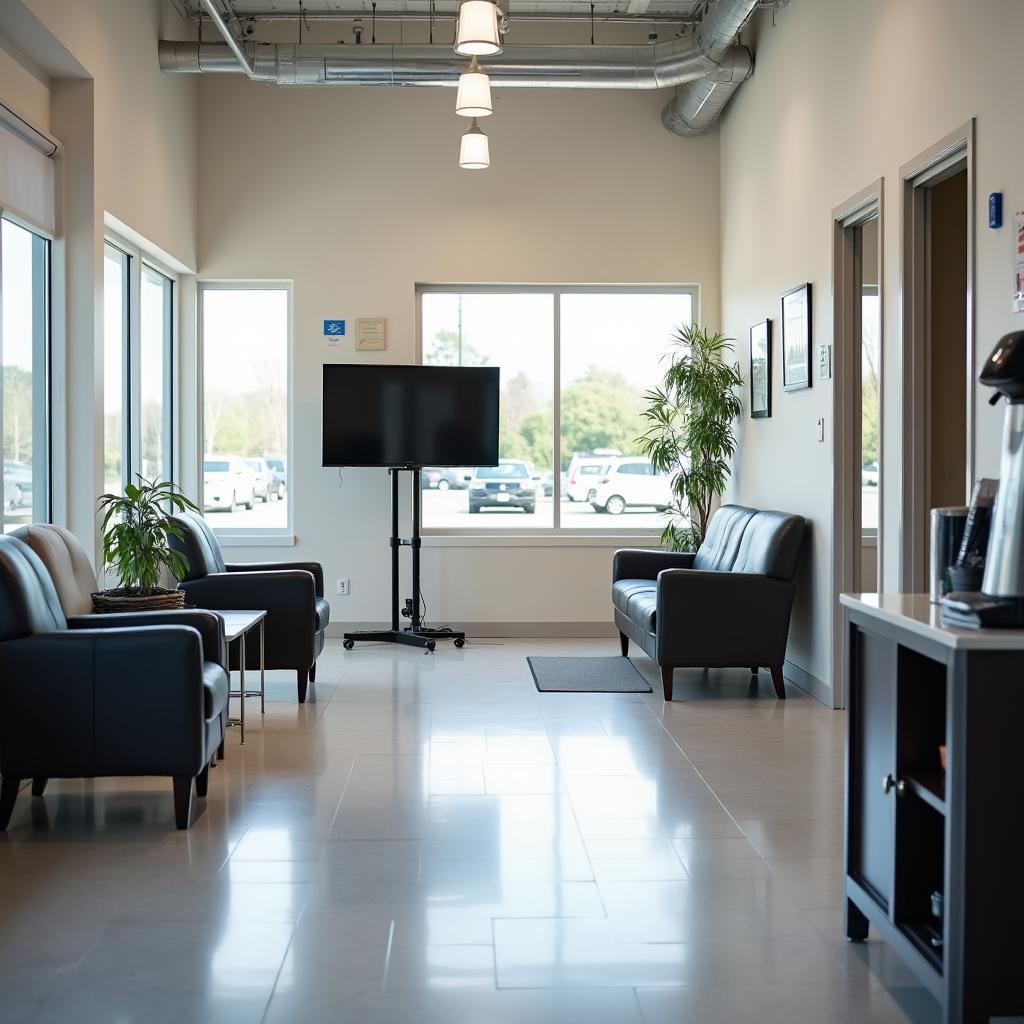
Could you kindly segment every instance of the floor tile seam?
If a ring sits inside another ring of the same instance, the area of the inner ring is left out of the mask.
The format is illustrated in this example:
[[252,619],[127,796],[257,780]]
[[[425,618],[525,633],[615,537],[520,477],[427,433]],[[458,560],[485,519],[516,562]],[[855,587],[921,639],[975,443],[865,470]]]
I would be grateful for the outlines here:
[[305,903],[292,923],[287,943],[285,946],[281,960],[275,973],[274,981],[267,996],[266,1003],[260,1019],[260,1024],[265,1024],[271,1008],[272,1003],[278,987],[283,969],[293,946],[299,923],[305,915],[307,906]]
[[[727,817],[746,839],[746,833],[741,826],[738,819],[732,813],[714,788],[709,782],[695,762],[682,747],[678,740],[666,727],[663,717],[659,716],[649,702],[645,701],[648,710],[658,723],[663,731],[703,783],[720,806]],[[760,859],[765,860],[755,845],[755,850]]]

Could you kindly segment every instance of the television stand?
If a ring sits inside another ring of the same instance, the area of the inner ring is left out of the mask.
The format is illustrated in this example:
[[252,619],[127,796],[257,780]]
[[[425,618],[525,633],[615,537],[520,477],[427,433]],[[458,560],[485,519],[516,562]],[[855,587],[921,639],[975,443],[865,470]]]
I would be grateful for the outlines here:
[[[387,630],[349,632],[344,634],[343,645],[346,650],[351,650],[357,641],[395,643],[424,649],[427,654],[434,652],[438,640],[453,640],[455,648],[462,648],[466,643],[465,633],[447,628],[429,628],[422,625],[420,614],[420,556],[421,546],[420,523],[421,499],[421,467],[416,467],[388,468],[391,479],[391,574],[392,608],[391,628]],[[399,555],[402,546],[411,547],[413,593],[410,626],[400,627],[400,576]],[[399,474],[407,470],[412,476],[412,536],[406,539],[399,536]]]

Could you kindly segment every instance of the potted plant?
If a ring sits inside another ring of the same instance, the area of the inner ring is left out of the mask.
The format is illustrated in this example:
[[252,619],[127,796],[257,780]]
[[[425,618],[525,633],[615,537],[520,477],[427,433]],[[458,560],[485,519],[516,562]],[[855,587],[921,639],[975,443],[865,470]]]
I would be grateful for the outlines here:
[[669,520],[662,534],[662,545],[673,551],[695,551],[703,540],[714,500],[724,491],[730,471],[730,460],[737,450],[733,424],[741,411],[742,376],[737,365],[723,360],[723,355],[732,349],[732,339],[694,323],[678,329],[662,386],[645,393],[647,407],[641,415],[650,426],[637,441],[641,451],[649,456],[656,471],[672,473],[673,502],[668,511]]
[[182,536],[181,528],[171,519],[171,510],[199,510],[168,481],[148,481],[140,475],[138,484],[126,484],[122,496],[110,493],[100,496],[99,506],[103,513],[103,563],[117,575],[119,586],[92,595],[95,612],[103,612],[151,610],[184,607],[184,593],[179,590],[169,590],[160,586],[161,575],[165,569],[177,578],[185,573],[188,563],[184,555],[168,547],[168,536]]

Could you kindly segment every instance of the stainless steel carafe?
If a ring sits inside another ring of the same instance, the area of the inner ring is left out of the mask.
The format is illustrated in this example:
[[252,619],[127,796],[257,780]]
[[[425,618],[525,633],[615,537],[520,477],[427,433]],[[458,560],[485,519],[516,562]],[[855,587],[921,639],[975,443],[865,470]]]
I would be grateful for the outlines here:
[[996,388],[995,402],[1001,394],[1006,402],[999,488],[995,501],[993,521],[988,544],[982,588],[982,593],[990,597],[1024,599],[1024,331],[1008,334],[1002,338],[990,356],[979,377],[980,382]]

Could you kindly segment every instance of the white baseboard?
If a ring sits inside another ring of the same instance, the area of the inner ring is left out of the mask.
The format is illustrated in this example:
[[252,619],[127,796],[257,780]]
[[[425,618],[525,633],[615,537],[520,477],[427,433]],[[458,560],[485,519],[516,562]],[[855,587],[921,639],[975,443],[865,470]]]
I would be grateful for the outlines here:
[[[475,622],[451,621],[450,626],[463,631],[470,637],[541,638],[612,638],[619,634],[613,622],[573,622],[569,621],[523,622]],[[329,623],[326,632],[327,638],[341,638],[344,633],[365,630],[385,630],[390,628],[390,623],[374,622],[370,623]],[[403,626],[407,624],[403,619]]]
[[833,690],[827,683],[808,672],[802,668],[787,660],[784,664],[783,671],[784,677],[798,687],[821,702],[828,708],[833,709]]

